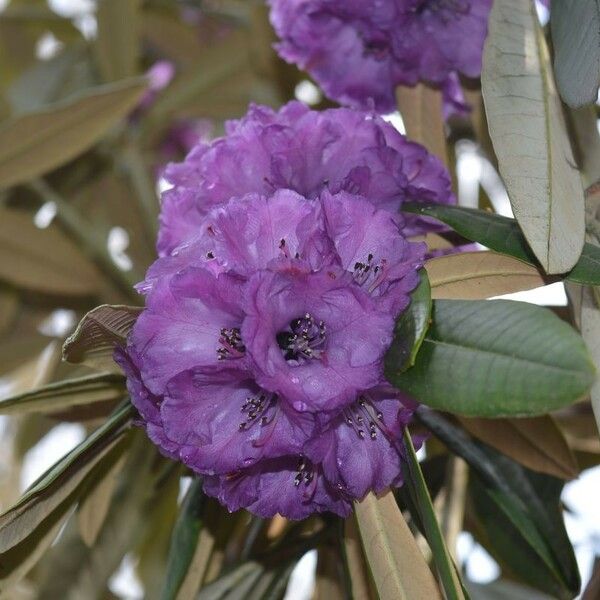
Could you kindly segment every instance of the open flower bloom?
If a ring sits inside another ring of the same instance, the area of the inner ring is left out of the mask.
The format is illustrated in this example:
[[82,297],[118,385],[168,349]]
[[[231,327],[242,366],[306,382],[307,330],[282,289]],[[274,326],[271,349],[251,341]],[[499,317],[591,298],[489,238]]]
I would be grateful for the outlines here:
[[277,47],[279,54],[287,61],[296,64],[311,74],[330,98],[348,106],[367,109],[372,102],[380,113],[395,111],[395,88],[399,85],[415,85],[419,80],[442,86],[448,110],[457,108],[457,73],[473,78],[480,75],[483,47],[492,0],[270,0],[272,23],[281,40]]
[[[408,224],[397,210],[406,197],[449,200],[447,175],[437,161],[419,146],[406,141],[381,120],[347,109],[316,114],[295,103],[278,114],[256,107],[246,119],[230,126],[230,136],[195,149],[185,162],[168,170],[175,187],[164,196],[159,257],[138,288],[146,295],[146,307],[134,327],[126,348],[115,355],[126,373],[130,394],[150,438],[165,455],[179,460],[204,477],[205,491],[233,510],[244,508],[264,517],[279,513],[290,518],[301,518],[323,510],[347,516],[355,499],[401,482],[401,430],[410,420],[414,403],[389,386],[383,376],[383,357],[391,342],[396,317],[408,306],[425,254],[425,245],[409,242],[404,235]],[[302,134],[297,122],[304,120],[312,135]],[[355,125],[347,131],[338,121]]]
[[[345,191],[365,197],[375,206],[396,213],[405,201],[455,203],[448,173],[440,161],[418,144],[409,141],[391,125],[375,115],[351,109],[333,109],[317,112],[298,102],[291,102],[276,112],[267,107],[253,105],[243,119],[227,123],[226,136],[209,144],[201,143],[192,150],[183,163],[170,165],[163,175],[174,187],[163,194],[158,245],[159,256],[164,256],[197,234],[207,213],[215,207],[250,193],[258,193],[270,197],[277,189],[290,189],[311,200],[317,198],[324,189],[334,193]],[[427,220],[406,214],[403,232],[407,237],[432,227]]]

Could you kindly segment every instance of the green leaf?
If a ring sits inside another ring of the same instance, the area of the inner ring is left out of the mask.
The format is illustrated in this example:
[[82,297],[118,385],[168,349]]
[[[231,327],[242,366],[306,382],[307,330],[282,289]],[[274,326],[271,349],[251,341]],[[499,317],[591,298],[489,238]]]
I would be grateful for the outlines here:
[[227,593],[236,588],[244,581],[251,579],[254,583],[264,571],[264,567],[260,563],[253,561],[249,561],[243,563],[215,581],[203,588],[197,596],[197,600],[219,600],[225,597]]
[[405,428],[404,435],[405,459],[402,463],[405,471],[405,483],[408,487],[418,511],[421,522],[424,528],[427,541],[432,551],[433,557],[447,600],[465,600],[462,583],[457,570],[449,553],[438,523],[428,489],[415,452],[410,434]]
[[[25,493],[14,506],[0,516],[0,553],[6,552],[21,542],[58,508],[64,500],[76,490],[96,465],[120,442],[128,427],[133,408],[128,404],[121,408],[101,427],[43,474]],[[2,566],[0,561],[0,577],[2,572]]]
[[198,542],[200,531],[202,527],[202,517],[204,505],[204,495],[202,489],[202,482],[198,479],[194,479],[182,503],[180,514],[173,530],[166,577],[161,595],[161,600],[175,600],[181,585],[191,564]]
[[595,380],[595,370],[582,339],[575,330],[547,309],[530,304],[505,300],[479,301],[439,300],[434,302],[433,323],[426,335],[414,367],[403,373],[388,368],[385,373],[389,381],[424,404],[461,415],[488,417],[538,415],[563,407],[584,398]]
[[[461,429],[451,423],[439,414],[426,409],[418,409],[417,418],[454,453],[464,458],[474,472],[471,479],[477,476],[489,497],[486,501],[493,513],[499,513],[499,517],[507,522],[506,529],[515,528],[518,532],[515,538],[520,540],[520,550],[530,557],[534,555],[536,568],[543,573],[536,572],[535,576],[541,579],[548,577],[562,588],[576,592],[580,583],[574,552],[565,529],[559,502],[563,482],[553,477],[532,472],[484,444],[474,441]],[[513,555],[510,545],[498,549],[508,554],[508,561],[518,554],[516,550]],[[494,550],[496,537],[492,536],[486,543],[486,548]],[[520,560],[528,564],[527,559],[521,556]]]
[[388,368],[402,372],[414,365],[416,357],[429,326],[432,305],[431,296],[431,290],[426,270],[422,268],[419,273],[420,277],[420,282],[417,288],[412,292],[410,305],[400,316],[396,322],[394,332],[394,340],[385,358]]
[[555,597],[565,600],[573,598],[573,591],[569,590],[562,579],[549,548],[531,520],[512,500],[501,492],[486,488],[477,477],[473,476],[470,481],[470,495],[477,518],[489,543],[485,545],[498,560],[508,568],[511,574],[541,590],[551,593]]
[[79,405],[85,405],[98,402],[110,402],[122,398],[126,395],[124,377],[111,373],[103,373],[96,375],[90,375],[74,379],[65,380],[49,384],[34,390],[0,400],[0,414],[22,414],[32,412],[52,413],[68,407]]
[[71,363],[78,364],[83,363],[98,369],[105,370],[120,371],[112,358],[115,348],[126,345],[128,335],[143,308],[121,305],[101,305],[86,314],[78,325],[75,331],[65,342],[63,346],[63,359]]
[[499,579],[489,584],[482,585],[469,582],[468,587],[472,600],[553,600],[550,596],[541,593],[528,587],[521,586],[509,581]]
[[12,113],[40,110],[46,105],[56,101],[65,96],[65,88],[73,87],[76,72],[79,77],[87,75],[87,50],[84,45],[74,44],[64,48],[55,56],[47,60],[35,62],[32,66],[21,74],[16,81],[11,84],[6,93],[7,100],[11,103]]
[[136,74],[140,48],[139,19],[140,0],[103,0],[99,3],[97,12],[98,28],[98,33],[96,41],[96,52],[101,73],[106,81],[112,81],[126,78]]
[[145,80],[133,79],[95,88],[42,110],[14,117],[0,125],[0,188],[22,183],[62,165],[82,153],[97,142],[135,107],[147,85]]
[[52,544],[63,526],[72,513],[74,506],[73,500],[69,497],[54,509],[51,514],[34,529],[23,540],[6,551],[0,553],[0,582],[4,589],[19,581],[40,559]]
[[[453,228],[457,233],[470,240],[481,244],[496,252],[508,255],[535,266],[540,266],[529,246],[517,222],[513,219],[480,210],[454,206],[413,203],[407,203],[402,206],[403,211],[432,217],[441,221]],[[566,280],[588,285],[600,285],[600,248],[589,243],[585,243],[581,256],[572,270],[565,275]]]
[[550,15],[553,47],[554,51],[554,69],[558,90],[564,102],[574,109],[596,101],[600,82],[600,0],[561,0],[553,3]]
[[119,476],[123,468],[126,455],[118,454],[115,461],[102,461],[102,468],[97,470],[78,503],[77,516],[78,534],[87,547],[94,547],[102,527],[109,512],[112,498],[119,481]]
[[435,580],[405,520],[397,505],[392,493],[389,491],[380,497],[371,492],[361,502],[355,502],[355,513],[366,557],[381,600],[428,600],[441,599]]
[[499,170],[505,184],[514,213],[532,249],[548,274],[564,273],[572,269],[579,259],[583,247],[585,232],[583,187],[571,147],[560,100],[555,87],[548,48],[533,3],[520,0],[494,0],[489,19],[489,31],[484,50],[481,83],[490,135],[498,161]]

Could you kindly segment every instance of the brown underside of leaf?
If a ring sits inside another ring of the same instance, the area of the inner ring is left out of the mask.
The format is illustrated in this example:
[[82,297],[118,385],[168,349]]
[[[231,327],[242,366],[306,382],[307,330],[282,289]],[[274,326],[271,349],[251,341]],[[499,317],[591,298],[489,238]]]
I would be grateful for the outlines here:
[[562,432],[552,417],[548,415],[531,418],[491,419],[458,417],[465,429],[475,437],[493,447],[527,467],[533,470],[549,474],[562,479],[569,480],[577,477],[579,472],[576,460]]
[[449,165],[446,143],[445,126],[442,107],[442,92],[438,89],[432,88],[425,84],[420,83],[413,87],[401,86],[397,88],[396,97],[398,105],[405,127],[407,136],[412,140],[420,143],[441,160],[445,165]]
[[371,492],[360,502],[355,502],[355,512],[364,550],[381,600],[441,600],[441,596],[433,576],[411,532],[398,507],[391,490],[378,497]]
[[92,296],[98,293],[101,286],[102,278],[96,268],[66,236],[54,224],[42,230],[36,226],[30,213],[5,208],[0,210],[0,281],[5,281],[18,288],[44,294],[64,296]]
[[532,289],[546,285],[549,281],[534,267],[511,257],[488,251],[467,252],[433,258],[426,262],[425,267],[427,271],[434,299],[456,299],[477,300]]

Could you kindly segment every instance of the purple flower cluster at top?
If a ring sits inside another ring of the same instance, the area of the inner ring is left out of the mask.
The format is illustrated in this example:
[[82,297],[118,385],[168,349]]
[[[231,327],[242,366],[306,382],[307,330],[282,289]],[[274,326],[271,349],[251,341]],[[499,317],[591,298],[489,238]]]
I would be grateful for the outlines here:
[[378,112],[386,113],[395,110],[395,88],[399,85],[415,85],[419,80],[442,86],[448,112],[464,109],[458,74],[473,77],[480,76],[483,46],[487,32],[487,22],[493,0],[270,0],[272,23],[281,40],[277,47],[279,54],[287,61],[297,64],[311,74],[329,97],[345,105],[365,109],[373,103]]
[[383,376],[383,357],[392,340],[395,318],[407,306],[426,252],[424,245],[406,241],[405,232],[418,230],[418,221],[408,226],[398,210],[405,199],[451,202],[449,177],[438,160],[376,116],[347,109],[314,112],[295,102],[277,112],[254,106],[244,120],[228,124],[227,137],[196,147],[182,164],[170,166],[165,173],[174,187],[163,195],[159,257],[138,289],[146,295],[146,305],[129,338],[127,349],[115,354],[127,375],[130,394],[150,438],[168,456],[180,460],[204,477],[204,490],[232,510],[244,508],[264,517],[279,513],[295,520],[323,510],[347,516],[355,499],[401,482],[401,431],[412,415],[413,403],[388,385]]

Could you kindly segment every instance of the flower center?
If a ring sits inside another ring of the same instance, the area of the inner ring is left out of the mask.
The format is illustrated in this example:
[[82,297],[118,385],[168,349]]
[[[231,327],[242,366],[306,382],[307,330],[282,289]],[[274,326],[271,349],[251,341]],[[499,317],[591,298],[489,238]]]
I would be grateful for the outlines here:
[[276,337],[277,342],[283,353],[286,360],[291,361],[302,361],[309,359],[320,358],[323,352],[326,339],[326,328],[323,321],[316,321],[309,312],[302,317],[294,319],[290,322],[289,329],[279,332]]
[[239,328],[221,328],[219,342],[221,345],[217,350],[218,360],[224,360],[230,358],[239,358],[245,355],[245,347],[241,339]]

